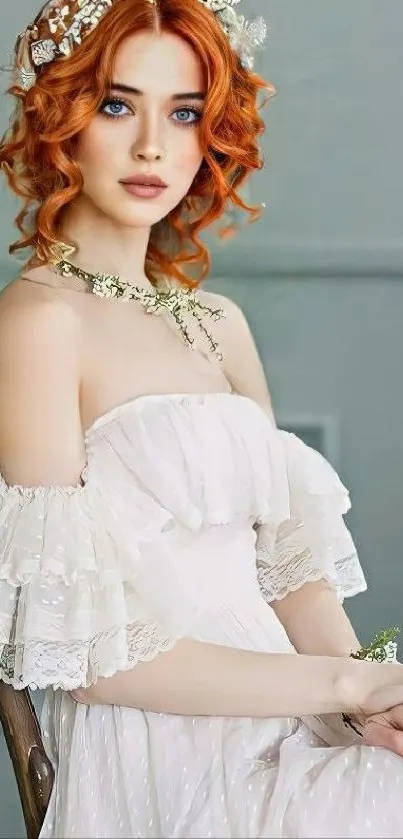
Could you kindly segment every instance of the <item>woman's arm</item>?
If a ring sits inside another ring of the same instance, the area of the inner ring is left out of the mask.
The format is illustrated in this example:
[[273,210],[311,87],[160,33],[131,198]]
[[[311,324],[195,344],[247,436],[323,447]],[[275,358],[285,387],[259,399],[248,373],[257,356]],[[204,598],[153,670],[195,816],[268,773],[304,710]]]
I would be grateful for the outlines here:
[[152,661],[139,663],[130,670],[117,673],[111,677],[98,679],[91,687],[71,692],[73,697],[81,703],[117,705],[179,715],[253,717],[259,718],[301,716],[337,712],[370,713],[395,706],[403,701],[403,667],[399,665],[382,665],[345,658],[263,653],[236,649],[183,638],[169,651],[158,654]]
[[272,602],[272,607],[284,627],[291,642],[299,653],[316,655],[335,656],[348,656],[359,649],[361,645],[356,635],[349,619],[335,592],[327,582],[323,581],[307,583],[299,589],[288,594],[284,599]]

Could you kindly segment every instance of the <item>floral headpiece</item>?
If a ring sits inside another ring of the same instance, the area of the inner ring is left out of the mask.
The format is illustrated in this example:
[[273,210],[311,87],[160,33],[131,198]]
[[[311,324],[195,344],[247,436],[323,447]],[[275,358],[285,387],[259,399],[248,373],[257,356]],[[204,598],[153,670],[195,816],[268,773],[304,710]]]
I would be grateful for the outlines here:
[[[31,25],[18,37],[16,49],[17,56],[16,61],[17,82],[26,92],[35,85],[40,68],[60,58],[70,56],[74,49],[79,46],[87,35],[94,30],[104,16],[118,0],[48,0]],[[235,12],[234,8],[242,0],[197,0],[215,15],[227,37],[233,50],[238,53],[243,67],[250,70],[253,68],[255,50],[263,45],[266,38],[267,30],[265,21],[260,17],[250,22]],[[151,4],[155,4],[156,0],[148,0]]]

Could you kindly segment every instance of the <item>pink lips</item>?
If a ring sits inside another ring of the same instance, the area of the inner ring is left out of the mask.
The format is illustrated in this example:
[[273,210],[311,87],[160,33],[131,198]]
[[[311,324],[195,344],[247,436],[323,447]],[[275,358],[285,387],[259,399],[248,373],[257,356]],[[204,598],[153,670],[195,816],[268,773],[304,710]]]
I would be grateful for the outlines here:
[[162,194],[162,193],[167,186],[168,185],[157,176],[149,175],[138,175],[122,180],[121,183],[125,190],[136,197],[145,198],[155,198]]
[[129,193],[137,197],[144,198],[153,198],[157,197],[163,193],[166,187],[155,186],[142,184],[126,183],[122,183],[123,188]]

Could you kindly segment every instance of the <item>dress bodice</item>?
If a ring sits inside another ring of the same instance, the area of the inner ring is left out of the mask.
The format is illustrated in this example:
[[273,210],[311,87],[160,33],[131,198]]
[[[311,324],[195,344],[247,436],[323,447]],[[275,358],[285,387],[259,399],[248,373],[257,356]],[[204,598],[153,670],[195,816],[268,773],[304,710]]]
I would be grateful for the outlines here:
[[237,519],[264,519],[270,508],[274,514],[274,499],[269,503],[269,476],[280,467],[279,476],[283,474],[282,489],[277,485],[277,502],[282,511],[288,496],[284,471],[279,463],[280,449],[273,442],[273,432],[269,419],[255,401],[239,395],[226,393],[195,393],[191,394],[169,394],[140,396],[118,406],[96,420],[86,433],[87,455],[88,461],[86,479],[101,481],[107,471],[111,483],[129,479],[131,485],[146,488],[151,495],[175,520],[192,529],[212,524],[223,524]]

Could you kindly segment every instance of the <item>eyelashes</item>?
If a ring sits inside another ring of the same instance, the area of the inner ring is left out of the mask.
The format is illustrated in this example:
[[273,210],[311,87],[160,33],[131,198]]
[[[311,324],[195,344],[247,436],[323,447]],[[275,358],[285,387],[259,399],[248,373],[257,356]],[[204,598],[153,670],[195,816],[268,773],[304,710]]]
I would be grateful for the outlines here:
[[[108,113],[105,109],[110,106],[115,107],[125,108],[134,113],[132,104],[131,106],[125,101],[117,97],[108,97],[101,103],[100,112],[105,118],[117,120],[127,116],[127,114],[118,112],[112,113]],[[193,119],[189,120],[175,119],[173,120],[183,127],[189,127],[198,124],[203,115],[202,111],[194,106],[188,105],[182,105],[171,112],[174,114],[185,114],[192,115]]]

